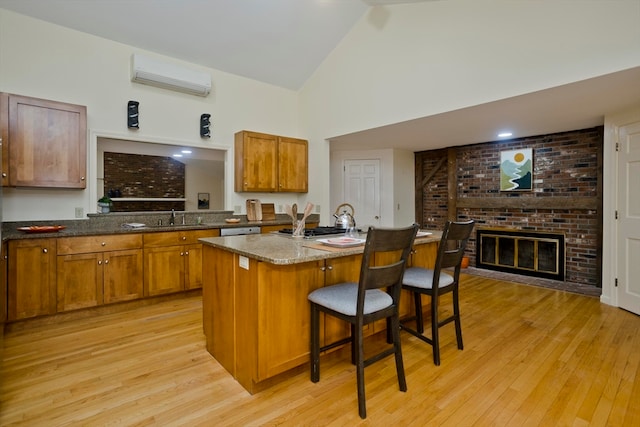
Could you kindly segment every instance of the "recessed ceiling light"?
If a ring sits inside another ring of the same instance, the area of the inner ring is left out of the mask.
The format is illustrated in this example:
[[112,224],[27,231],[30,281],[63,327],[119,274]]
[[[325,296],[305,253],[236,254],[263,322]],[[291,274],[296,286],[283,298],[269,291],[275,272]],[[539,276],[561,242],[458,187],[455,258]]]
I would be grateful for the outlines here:
[[190,150],[185,149],[185,150],[180,151],[184,154],[190,154],[193,152]]
[[513,135],[511,132],[502,132],[498,134],[498,137],[502,138],[509,137]]
[[181,154],[173,154],[173,157],[176,157],[179,158],[184,156]]

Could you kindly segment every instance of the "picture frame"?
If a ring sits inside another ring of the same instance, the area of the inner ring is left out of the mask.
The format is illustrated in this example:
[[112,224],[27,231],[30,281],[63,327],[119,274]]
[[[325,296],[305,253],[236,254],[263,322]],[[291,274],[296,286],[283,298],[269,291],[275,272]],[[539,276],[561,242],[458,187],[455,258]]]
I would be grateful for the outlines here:
[[198,209],[209,209],[210,193],[198,193]]
[[504,192],[517,191],[533,191],[533,153],[531,148],[502,151],[500,154],[500,191]]

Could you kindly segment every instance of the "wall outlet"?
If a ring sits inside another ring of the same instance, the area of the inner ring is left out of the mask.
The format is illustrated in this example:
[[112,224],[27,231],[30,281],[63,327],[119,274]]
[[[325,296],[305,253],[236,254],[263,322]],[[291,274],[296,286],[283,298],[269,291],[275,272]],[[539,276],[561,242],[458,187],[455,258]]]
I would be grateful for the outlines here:
[[279,204],[278,207],[278,212],[280,213],[284,212],[283,207],[283,205]]
[[316,213],[320,213],[321,212],[321,208],[319,204],[315,205],[315,211]]
[[241,212],[241,206],[239,205],[235,205],[234,208],[234,213],[236,214],[240,214]]
[[75,210],[75,218],[83,218],[84,216],[84,212],[82,207],[76,207]]

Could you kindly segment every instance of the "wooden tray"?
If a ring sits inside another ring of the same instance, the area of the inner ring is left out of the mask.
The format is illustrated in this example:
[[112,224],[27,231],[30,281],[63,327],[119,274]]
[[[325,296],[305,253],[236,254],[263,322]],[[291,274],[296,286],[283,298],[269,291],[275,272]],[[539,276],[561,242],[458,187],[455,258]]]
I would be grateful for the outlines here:
[[267,204],[266,203],[261,205],[262,213],[262,220],[266,221],[271,220],[276,220],[275,207],[273,203]]

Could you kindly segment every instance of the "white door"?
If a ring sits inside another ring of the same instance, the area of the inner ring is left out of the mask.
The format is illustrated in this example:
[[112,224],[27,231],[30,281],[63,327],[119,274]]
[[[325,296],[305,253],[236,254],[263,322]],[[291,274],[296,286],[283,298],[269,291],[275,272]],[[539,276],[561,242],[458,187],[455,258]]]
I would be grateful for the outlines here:
[[356,225],[365,231],[368,226],[380,226],[380,187],[379,183],[380,167],[380,163],[379,159],[372,159],[370,160],[345,160],[344,165],[344,194],[345,198],[344,202],[352,205],[354,209],[355,215]]
[[617,289],[619,307],[640,315],[640,122],[627,125],[619,128],[618,167],[618,188],[617,275],[618,285]]

